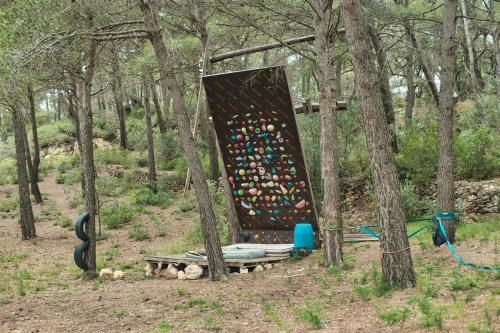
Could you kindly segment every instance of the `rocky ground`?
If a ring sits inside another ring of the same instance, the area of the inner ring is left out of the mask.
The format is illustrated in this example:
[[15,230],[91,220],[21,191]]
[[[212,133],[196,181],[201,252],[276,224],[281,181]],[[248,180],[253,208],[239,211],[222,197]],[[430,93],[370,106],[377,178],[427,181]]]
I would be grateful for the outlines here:
[[[72,252],[78,241],[70,229],[55,225],[54,210],[73,218],[79,214],[78,208],[70,208],[68,202],[72,196],[72,189],[56,184],[53,176],[48,175],[41,184],[41,190],[47,197],[46,203],[35,207],[38,239],[22,243],[16,217],[11,214],[3,214],[0,219],[0,332],[189,332],[210,331],[233,332],[301,332],[315,330],[321,332],[422,332],[439,330],[454,332],[481,331],[500,332],[500,274],[459,268],[447,248],[432,248],[429,232],[412,241],[412,253],[418,275],[417,288],[406,290],[386,290],[377,273],[380,257],[377,243],[345,244],[346,265],[328,269],[320,266],[320,251],[300,261],[287,261],[271,269],[230,277],[226,282],[211,282],[207,279],[189,280],[171,280],[164,277],[146,276],[143,253],[162,253],[179,245],[192,227],[196,215],[182,214],[175,206],[156,209],[166,226],[165,234],[142,241],[131,240],[127,233],[129,227],[105,232],[108,237],[97,244],[100,266],[125,272],[123,279],[97,279],[93,281],[82,281],[80,273],[73,263]],[[471,238],[457,245],[457,251],[469,260],[490,265],[499,260],[499,230],[482,239]],[[0,186],[0,200],[4,199],[15,186]],[[148,224],[148,214],[140,219]]]

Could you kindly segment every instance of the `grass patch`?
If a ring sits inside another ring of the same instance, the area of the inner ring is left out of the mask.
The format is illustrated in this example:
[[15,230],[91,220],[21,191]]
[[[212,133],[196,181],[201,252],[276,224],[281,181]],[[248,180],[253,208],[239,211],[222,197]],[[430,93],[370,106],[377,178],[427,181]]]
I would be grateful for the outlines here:
[[100,213],[101,223],[109,229],[117,229],[128,223],[132,221],[135,215],[135,211],[133,207],[126,203],[115,203],[108,206],[103,207],[100,209]]
[[17,184],[17,179],[16,160],[12,158],[7,158],[3,157],[0,161],[0,185],[13,184]]
[[128,232],[129,238],[133,239],[137,241],[142,241],[150,238],[150,235],[148,230],[143,224],[139,222],[135,222]]
[[274,304],[270,301],[263,298],[262,297],[261,302],[262,306],[265,316],[279,328],[281,329],[283,326],[283,321],[279,318],[274,309]]
[[67,228],[69,229],[73,227],[73,222],[69,217],[60,215],[62,216],[59,216],[54,223],[55,226],[58,226],[63,228]]
[[323,322],[322,315],[323,307],[319,303],[306,300],[306,304],[304,306],[296,308],[295,313],[296,311],[296,319],[300,321],[308,323],[312,329],[318,329],[323,326]]
[[115,317],[120,318],[125,316],[126,315],[124,311],[125,310],[119,309],[115,311]]
[[47,123],[42,125],[38,127],[38,137],[41,150],[50,146],[58,146],[66,144],[73,144],[76,138],[74,126],[69,120],[61,120]]
[[440,329],[443,327],[444,316],[447,311],[446,305],[440,304],[436,305],[432,303],[430,297],[420,297],[412,296],[408,299],[408,303],[412,305],[417,307],[420,312],[422,316],[418,326],[425,328],[430,328],[434,327]]
[[408,319],[410,312],[410,310],[406,307],[402,307],[404,308],[395,308],[384,311],[379,314],[379,318],[384,321],[389,325],[392,326],[399,323],[403,325],[406,320]]
[[128,188],[127,182],[122,178],[110,176],[105,177],[100,177],[96,179],[96,189],[99,195],[103,197],[117,197],[122,195],[127,192]]
[[168,192],[159,192],[155,193],[151,191],[147,188],[142,188],[132,191],[130,194],[131,199],[138,205],[147,206],[155,206],[166,207],[170,205],[172,201],[172,195]]
[[161,321],[156,324],[156,332],[161,333],[167,333],[171,330],[175,328],[175,326],[165,321]]
[[18,211],[19,207],[19,201],[17,197],[12,197],[10,198],[6,198],[2,200],[0,200],[0,212],[9,213],[15,213]]
[[481,218],[478,222],[474,223],[463,223],[459,224],[456,233],[456,239],[459,241],[470,239],[478,239],[482,241],[489,241],[487,240],[500,241],[500,217],[496,216],[491,218]]
[[8,263],[14,265],[18,264],[20,262],[28,257],[28,254],[26,253],[21,253],[11,252],[7,252],[9,253],[0,254],[0,262],[4,263]]
[[207,315],[202,318],[202,328],[206,330],[213,331],[219,331],[223,329],[222,325],[214,318],[212,316],[208,315]]

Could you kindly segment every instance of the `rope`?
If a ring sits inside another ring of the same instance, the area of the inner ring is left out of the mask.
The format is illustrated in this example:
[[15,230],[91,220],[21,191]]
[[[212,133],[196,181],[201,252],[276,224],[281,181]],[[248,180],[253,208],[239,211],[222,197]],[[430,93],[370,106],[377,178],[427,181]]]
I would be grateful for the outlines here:
[[402,252],[410,249],[410,246],[407,247],[399,250],[393,251],[383,252],[383,254],[393,254]]
[[461,257],[457,255],[454,248],[450,242],[448,238],[444,227],[442,221],[442,217],[436,216],[436,219],[441,232],[444,236],[449,249],[459,263],[464,266],[473,267],[473,268],[485,270],[500,271],[500,267],[491,267],[480,265],[476,265],[472,263],[468,262],[465,262]]

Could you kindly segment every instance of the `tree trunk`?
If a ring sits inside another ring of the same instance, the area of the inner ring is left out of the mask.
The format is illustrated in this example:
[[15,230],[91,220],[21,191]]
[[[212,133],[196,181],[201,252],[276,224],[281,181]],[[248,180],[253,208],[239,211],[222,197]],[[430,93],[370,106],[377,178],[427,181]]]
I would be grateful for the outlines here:
[[124,149],[127,149],[127,138],[125,118],[125,111],[123,103],[123,98],[121,76],[119,61],[119,57],[118,52],[114,43],[111,43],[111,53],[112,69],[111,86],[118,117],[119,123],[120,146]]
[[171,127],[170,122],[170,111],[169,113],[170,105],[170,98],[167,85],[165,84],[166,80],[162,79],[161,82],[162,95],[164,115],[164,119],[165,125],[167,129]]
[[[454,88],[455,56],[455,26],[456,10],[457,4],[456,0],[447,0],[445,4],[443,21],[441,59],[441,73],[440,78],[441,82],[439,110],[439,126],[438,149],[439,155],[437,209],[442,212],[453,212],[454,208],[454,183],[453,138],[453,110]],[[455,224],[453,220],[444,221],[445,230],[449,239],[452,244],[455,240]]]
[[89,268],[84,273],[84,278],[93,278],[96,274],[96,230],[95,226],[96,204],[96,195],[95,182],[96,172],[94,163],[93,146],[93,137],[92,132],[93,128],[92,117],[92,99],[91,95],[92,81],[96,63],[97,53],[97,40],[91,39],[89,43],[88,56],[88,62],[85,73],[83,75],[83,82],[77,85],[83,87],[81,104],[79,108],[79,117],[82,155],[81,156],[82,163],[85,182],[85,205],[86,211],[90,214],[90,218],[86,225],[86,232],[90,240],[90,244],[84,255],[84,259]]
[[37,181],[35,179],[35,174],[34,167],[32,162],[29,144],[27,133],[24,125],[22,126],[24,143],[25,152],[25,156],[27,164],[27,169],[30,183],[31,187],[31,194],[34,196],[36,204],[43,203],[43,201]]
[[201,163],[198,157],[193,137],[191,131],[185,103],[173,69],[172,65],[168,60],[166,47],[165,46],[151,6],[149,0],[139,0],[139,6],[143,13],[146,28],[149,30],[149,38],[154,50],[163,75],[167,82],[172,96],[174,112],[176,117],[181,143],[185,152],[189,166],[192,171],[192,178],[198,202],[201,223],[204,236],[204,241],[207,254],[209,270],[212,280],[221,280],[227,273],[226,268],[221,249],[219,235],[217,229],[216,220],[208,187],[203,171]]
[[321,161],[321,174],[323,182],[323,195],[322,208],[323,218],[322,229],[324,253],[323,258],[324,265],[340,264],[343,259],[342,242],[343,244],[342,218],[340,194],[338,160],[336,115],[334,99],[336,95],[334,84],[336,80],[330,80],[336,77],[336,70],[330,60],[333,56],[331,50],[333,46],[330,26],[332,22],[332,3],[328,0],[316,0],[311,3],[314,20],[315,33],[316,65],[319,88],[320,115],[321,121],[320,127]]
[[481,90],[481,85],[477,76],[476,77],[475,62],[475,56],[474,51],[473,42],[470,35],[469,24],[469,20],[467,16],[467,8],[465,0],[460,0],[461,10],[462,8],[463,19],[464,33],[466,41],[469,62],[468,65],[469,73],[471,80],[472,91],[476,92]]
[[[30,114],[32,133],[33,152],[32,159],[33,172],[30,177],[32,182],[32,191],[33,189],[33,184],[36,183],[35,189],[38,189],[39,174],[40,154],[40,150],[38,136],[36,116],[35,109],[34,95],[32,85],[28,83],[28,98]],[[43,201],[41,194],[38,199],[36,194],[32,193],[35,197],[37,203],[42,203]],[[37,193],[40,193],[39,189]]]
[[146,124],[147,149],[148,153],[148,173],[149,187],[151,191],[156,193],[157,189],[156,182],[156,170],[155,163],[154,144],[152,124],[151,118],[150,101],[150,87],[152,86],[151,77],[151,69],[146,65],[144,69],[143,78],[143,84],[144,88],[143,93],[144,112]]
[[371,41],[375,51],[377,60],[378,78],[382,96],[382,100],[387,123],[388,123],[390,132],[391,145],[396,153],[398,152],[398,148],[395,129],[395,114],[392,102],[392,93],[390,88],[388,66],[386,54],[381,41],[375,29],[371,26],[369,26],[369,33]]
[[406,234],[405,219],[397,171],[395,166],[393,150],[390,145],[390,138],[389,129],[385,118],[381,93],[378,84],[378,74],[372,61],[367,23],[363,17],[359,2],[355,0],[341,0],[341,6],[345,24],[349,50],[357,82],[363,116],[363,124],[368,148],[370,164],[374,181],[376,195],[382,229],[380,244],[382,252],[382,272],[387,282],[392,286],[411,287],[415,285],[415,275],[413,267],[409,242]]
[[36,231],[34,223],[34,219],[30,195],[28,176],[26,166],[25,135],[24,123],[19,101],[14,97],[12,113],[13,119],[16,158],[16,162],[18,181],[18,185],[20,209],[20,222],[21,226],[22,240],[28,240],[36,237]]
[[151,76],[149,80],[150,84],[151,95],[155,109],[157,117],[157,120],[160,132],[162,134],[166,133],[166,127],[165,122],[163,118],[162,110],[160,104],[153,75],[151,72]]
[[411,43],[417,54],[420,66],[421,67],[427,82],[431,91],[431,95],[438,106],[439,106],[439,92],[437,87],[433,76],[431,72],[426,64],[424,57],[421,50],[420,51],[419,45],[414,32],[410,24],[405,22],[405,32],[409,35]]
[[[412,121],[413,115],[413,110],[415,102],[415,95],[414,72],[414,52],[411,46],[408,46],[407,49],[406,61],[405,72],[407,91],[406,95],[405,118],[405,122],[406,126],[410,125]],[[405,31],[406,38],[408,43],[411,44],[411,37],[408,31]]]

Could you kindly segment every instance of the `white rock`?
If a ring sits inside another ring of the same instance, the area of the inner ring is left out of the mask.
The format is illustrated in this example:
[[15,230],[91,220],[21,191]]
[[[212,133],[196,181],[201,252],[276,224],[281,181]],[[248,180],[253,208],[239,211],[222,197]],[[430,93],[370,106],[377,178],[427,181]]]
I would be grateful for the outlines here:
[[119,280],[124,278],[125,274],[125,272],[117,270],[113,274],[113,279],[115,280]]
[[239,273],[242,274],[248,274],[248,268],[240,268],[240,269]]
[[145,271],[145,275],[147,276],[151,276],[153,275],[153,271],[154,269],[152,264],[148,262],[145,267],[144,269]]
[[185,272],[181,270],[181,271],[178,272],[178,280],[186,280],[187,278],[187,277]]
[[161,270],[159,275],[162,277],[164,277],[167,279],[177,279],[178,277],[178,269],[176,268],[171,264],[169,264],[167,268],[162,270]]
[[192,280],[199,279],[203,274],[203,269],[201,266],[193,264],[190,264],[185,268],[186,278],[190,280]]
[[265,264],[264,267],[263,265],[264,269],[268,270],[272,268],[274,266],[272,264],[268,263],[269,264]]
[[261,265],[257,265],[254,270],[256,272],[262,272],[264,269],[265,268]]
[[104,280],[108,279],[112,279],[113,277],[113,273],[112,269],[108,268],[104,268],[100,270],[99,277]]

